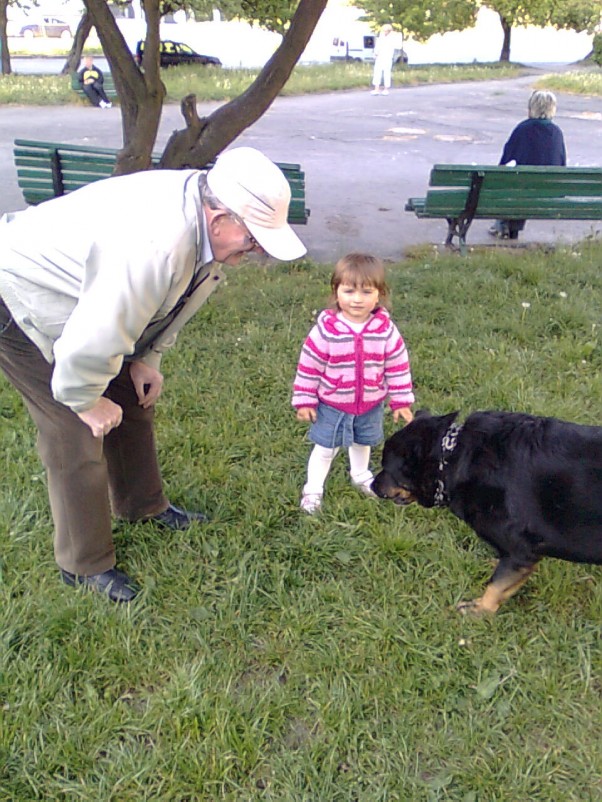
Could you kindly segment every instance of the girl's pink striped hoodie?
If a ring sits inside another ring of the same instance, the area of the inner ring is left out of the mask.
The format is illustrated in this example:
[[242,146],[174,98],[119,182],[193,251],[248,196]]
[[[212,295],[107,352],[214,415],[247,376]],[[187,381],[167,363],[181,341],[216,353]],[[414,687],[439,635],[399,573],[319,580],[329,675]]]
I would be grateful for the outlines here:
[[296,408],[309,407],[316,408],[319,402],[354,415],[361,415],[371,410],[388,396],[391,410],[411,406],[414,400],[407,348],[399,331],[384,308],[377,308],[359,333],[353,330],[336,310],[323,310],[303,345],[294,383],[292,404]]

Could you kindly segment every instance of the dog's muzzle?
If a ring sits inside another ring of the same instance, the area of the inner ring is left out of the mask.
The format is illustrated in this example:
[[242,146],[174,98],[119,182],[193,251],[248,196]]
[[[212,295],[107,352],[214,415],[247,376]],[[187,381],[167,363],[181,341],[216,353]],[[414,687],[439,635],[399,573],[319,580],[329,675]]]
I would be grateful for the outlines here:
[[378,497],[390,500],[399,505],[404,506],[412,503],[416,500],[414,495],[408,490],[394,484],[389,476],[384,472],[380,472],[375,478],[372,484],[372,490]]

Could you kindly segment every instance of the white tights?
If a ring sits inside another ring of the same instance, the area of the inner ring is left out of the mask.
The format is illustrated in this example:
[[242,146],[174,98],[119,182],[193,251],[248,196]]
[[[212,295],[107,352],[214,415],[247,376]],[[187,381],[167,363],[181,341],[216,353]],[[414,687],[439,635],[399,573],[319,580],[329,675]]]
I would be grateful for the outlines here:
[[[308,460],[307,481],[303,489],[303,495],[313,494],[322,495],[324,490],[324,484],[334,459],[341,448],[326,448],[316,444],[313,449]],[[371,450],[370,446],[355,444],[348,448],[351,481],[355,484],[363,484],[372,480],[374,474],[368,469]]]

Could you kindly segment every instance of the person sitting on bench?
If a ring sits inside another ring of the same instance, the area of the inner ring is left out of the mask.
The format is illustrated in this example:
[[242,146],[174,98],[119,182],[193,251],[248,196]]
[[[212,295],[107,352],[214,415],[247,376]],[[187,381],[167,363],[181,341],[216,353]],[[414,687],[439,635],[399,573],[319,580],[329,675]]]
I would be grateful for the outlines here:
[[[513,161],[516,165],[545,165],[566,166],[566,151],[562,131],[552,120],[556,113],[557,103],[555,95],[548,91],[535,91],[531,94],[528,104],[528,117],[515,127],[504,147],[499,165],[506,165]],[[524,229],[525,220],[497,220],[489,230],[489,234],[502,238],[518,239],[518,233]]]
[[78,76],[80,84],[84,92],[94,106],[104,108],[111,108],[112,105],[104,89],[104,77],[102,71],[94,64],[92,56],[86,56],[84,63],[84,67],[79,71]]

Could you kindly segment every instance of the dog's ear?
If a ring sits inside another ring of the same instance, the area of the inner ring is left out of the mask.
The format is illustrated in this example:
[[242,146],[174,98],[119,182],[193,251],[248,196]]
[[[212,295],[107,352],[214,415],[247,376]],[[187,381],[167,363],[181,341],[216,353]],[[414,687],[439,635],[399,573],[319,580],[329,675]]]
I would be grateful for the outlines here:
[[[447,426],[451,425],[451,424],[456,418],[459,414],[459,411],[455,411],[441,417],[441,420],[445,422]],[[414,416],[415,418],[428,417],[433,417],[429,409],[427,408],[421,408],[415,412]]]
[[445,424],[446,427],[449,427],[455,420],[459,416],[459,411],[454,411],[454,412],[441,416],[441,422]]

